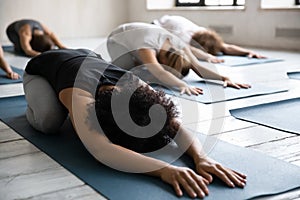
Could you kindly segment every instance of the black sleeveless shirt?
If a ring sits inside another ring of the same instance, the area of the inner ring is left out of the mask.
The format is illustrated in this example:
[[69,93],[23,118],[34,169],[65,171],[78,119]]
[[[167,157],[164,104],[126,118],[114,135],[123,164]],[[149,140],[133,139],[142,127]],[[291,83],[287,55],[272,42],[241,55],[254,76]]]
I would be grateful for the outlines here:
[[[111,64],[102,59],[100,55],[87,49],[56,49],[47,51],[31,59],[28,63],[25,70],[29,75],[39,75],[47,79],[50,84],[58,95],[60,91],[67,88],[76,87],[85,90],[95,96],[97,89],[102,85],[107,85],[126,84],[125,82],[129,81],[133,82],[134,81],[138,82],[140,80],[130,72],[129,72]],[[123,77],[121,81],[119,79]]]

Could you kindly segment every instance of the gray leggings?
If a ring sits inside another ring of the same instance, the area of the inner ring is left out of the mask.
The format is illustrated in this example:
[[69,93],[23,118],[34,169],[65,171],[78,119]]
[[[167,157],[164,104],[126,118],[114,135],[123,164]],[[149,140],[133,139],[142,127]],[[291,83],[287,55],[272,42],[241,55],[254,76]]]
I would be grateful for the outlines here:
[[58,133],[59,128],[61,127],[67,117],[68,113],[66,109],[60,102],[55,92],[47,80],[40,76],[34,75],[30,75],[25,72],[23,78],[23,84],[25,96],[28,104],[26,114],[27,119],[31,126],[40,131],[44,133],[51,134]]

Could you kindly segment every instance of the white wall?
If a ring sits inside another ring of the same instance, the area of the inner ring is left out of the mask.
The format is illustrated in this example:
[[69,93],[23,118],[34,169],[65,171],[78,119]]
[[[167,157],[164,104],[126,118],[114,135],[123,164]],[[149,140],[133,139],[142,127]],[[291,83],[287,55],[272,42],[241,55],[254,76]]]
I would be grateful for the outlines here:
[[0,0],[0,41],[4,43],[8,41],[5,31],[7,26],[14,21],[23,18],[33,18],[45,24],[61,38],[90,37],[100,37],[105,36],[116,26],[127,21],[127,5],[126,0]]
[[[270,10],[262,10],[260,7],[260,0],[246,0],[246,9],[244,10],[227,11],[221,10],[178,10],[173,9],[157,10],[146,10],[146,0],[129,0],[129,21],[140,21],[149,22],[165,14],[181,15],[186,17],[198,24],[205,27],[212,26],[223,26],[232,27],[234,33],[230,34],[223,34],[222,36],[226,42],[229,42],[242,45],[249,46],[281,49],[296,50],[300,51],[300,38],[299,34],[300,28],[300,9],[294,10],[289,9],[281,10],[276,9]],[[294,29],[299,32],[297,37],[276,37],[276,28],[283,28]],[[174,1],[172,0],[163,0],[166,1]]]
[[[222,35],[226,42],[249,46],[281,49],[300,50],[300,37],[275,37],[275,28],[291,28],[300,31],[300,10],[264,10],[260,9],[260,0],[246,0],[246,9],[238,11],[206,10],[147,10],[146,5],[146,0],[0,0],[0,42],[4,43],[8,41],[5,31],[8,24],[15,20],[23,18],[34,18],[44,23],[61,38],[94,37],[105,37],[113,28],[122,23],[132,21],[139,21],[150,22],[154,19],[166,14],[173,14],[185,16],[196,23],[203,26],[223,26],[232,27],[233,33]],[[156,0],[159,1],[175,1],[173,0]]]

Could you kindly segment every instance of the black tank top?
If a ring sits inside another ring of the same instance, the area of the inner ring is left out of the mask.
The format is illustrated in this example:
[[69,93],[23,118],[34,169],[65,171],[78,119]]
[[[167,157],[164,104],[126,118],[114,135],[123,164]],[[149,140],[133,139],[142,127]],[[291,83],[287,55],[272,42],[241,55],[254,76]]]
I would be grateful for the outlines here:
[[44,31],[41,24],[37,21],[29,19],[25,19],[23,20],[19,20],[15,22],[14,23],[14,29],[17,34],[18,34],[19,31],[21,27],[25,25],[25,24],[29,24],[31,28],[32,34],[36,29],[39,30]]
[[47,51],[31,59],[28,63],[25,70],[28,74],[35,75],[39,75],[47,79],[58,95],[61,90],[72,87],[76,87],[89,92],[94,96],[95,96],[97,88],[102,85],[116,85],[119,81],[122,76],[124,76],[124,81],[139,81],[139,79],[130,72],[126,71],[103,60],[100,55],[87,49],[56,49]]

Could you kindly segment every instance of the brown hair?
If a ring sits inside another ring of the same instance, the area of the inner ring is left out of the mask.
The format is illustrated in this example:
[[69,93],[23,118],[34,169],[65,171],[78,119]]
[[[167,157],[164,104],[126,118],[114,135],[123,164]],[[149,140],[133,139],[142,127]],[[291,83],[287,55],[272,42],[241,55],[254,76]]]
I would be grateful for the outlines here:
[[[192,67],[190,62],[186,59],[184,53],[181,51],[173,49],[175,48],[170,48],[166,53],[166,63],[162,63],[166,65],[171,69],[165,69],[167,70],[174,74],[176,76],[180,78],[182,78],[182,76],[186,76],[188,73],[190,68]],[[179,72],[180,74],[177,73]]]
[[50,50],[54,45],[53,41],[51,39],[48,35],[44,35],[44,34],[42,35],[33,35],[32,40],[31,38],[30,44],[33,50],[35,50],[39,52],[44,52]]
[[223,40],[222,39],[215,31],[211,30],[207,30],[205,31],[201,31],[197,32],[192,36],[191,45],[197,48],[199,48],[199,44],[201,49],[201,46],[207,52],[213,55],[217,55],[222,49]]

